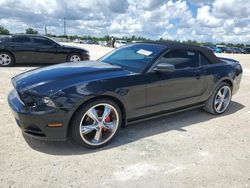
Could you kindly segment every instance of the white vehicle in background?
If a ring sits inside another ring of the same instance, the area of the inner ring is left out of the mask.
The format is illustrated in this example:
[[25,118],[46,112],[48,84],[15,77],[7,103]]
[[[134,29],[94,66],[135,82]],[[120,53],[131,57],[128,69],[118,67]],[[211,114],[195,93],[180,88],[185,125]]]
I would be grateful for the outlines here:
[[116,40],[114,44],[114,47],[117,48],[118,48],[127,44],[127,41],[123,40]]
[[99,45],[103,46],[107,46],[107,41],[99,41],[99,43],[98,41]]
[[73,42],[76,43],[80,43],[80,39],[74,39]]
[[139,43],[144,41],[134,41],[136,40],[132,41],[132,43]]

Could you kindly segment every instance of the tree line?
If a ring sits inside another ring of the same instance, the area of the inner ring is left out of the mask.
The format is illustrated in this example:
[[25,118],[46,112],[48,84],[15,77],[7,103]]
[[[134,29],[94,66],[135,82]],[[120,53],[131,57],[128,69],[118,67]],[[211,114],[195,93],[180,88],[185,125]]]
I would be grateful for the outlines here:
[[[0,35],[10,35],[11,34],[10,31],[2,26],[0,26]],[[37,31],[32,28],[28,28],[25,30],[25,34],[38,34],[38,31]]]
[[[112,36],[106,35],[102,37],[91,36],[87,36],[69,35],[57,35],[47,34],[48,37],[53,37],[66,38],[72,41],[76,39],[85,40],[104,41],[110,41]],[[115,39],[120,40],[126,40],[127,42],[138,41],[158,41],[163,42],[168,41],[179,42],[181,41],[175,40],[170,40],[161,38],[158,40],[151,40],[153,39],[132,35],[134,36],[126,37],[128,36],[122,37],[118,37]],[[201,45],[210,46],[214,46],[215,44],[210,42],[201,42],[194,40],[188,40],[182,42],[188,44]],[[246,44],[238,43],[239,44],[231,43],[226,43],[222,42],[220,43],[216,43],[216,44],[221,45],[223,45],[233,47],[250,47],[250,44],[244,45]],[[2,26],[0,26],[0,35],[9,35],[11,34],[10,31]],[[33,29],[34,28],[28,28],[25,30],[25,34],[38,34],[38,31]]]

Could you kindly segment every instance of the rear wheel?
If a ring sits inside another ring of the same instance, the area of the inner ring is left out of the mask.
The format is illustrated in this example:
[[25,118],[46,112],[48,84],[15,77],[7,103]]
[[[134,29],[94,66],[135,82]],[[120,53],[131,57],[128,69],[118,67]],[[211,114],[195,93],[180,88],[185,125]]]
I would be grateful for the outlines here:
[[12,66],[14,63],[14,58],[13,57],[10,53],[6,52],[0,52],[0,66],[7,66],[5,67],[10,66]]
[[69,55],[67,59],[68,62],[73,62],[82,61],[83,59],[81,55],[77,53],[73,53]]
[[78,110],[73,118],[71,126],[71,138],[79,144],[89,148],[96,148],[104,146],[114,138],[121,126],[122,121],[121,116],[121,112],[117,104],[112,101],[106,100],[97,100],[83,106],[83,107]]
[[220,114],[224,113],[227,109],[231,101],[232,94],[231,87],[229,84],[222,82],[213,93],[209,99],[206,103],[204,109],[206,111],[212,114]]

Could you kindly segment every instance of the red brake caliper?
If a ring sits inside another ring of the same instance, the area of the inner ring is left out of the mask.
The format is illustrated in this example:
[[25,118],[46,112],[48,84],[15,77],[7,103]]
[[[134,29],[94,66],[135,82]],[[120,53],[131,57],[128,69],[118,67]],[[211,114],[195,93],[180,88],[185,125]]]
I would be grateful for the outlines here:
[[110,122],[110,116],[107,116],[105,120],[105,122]]
[[[110,116],[107,116],[105,120],[106,123],[110,122]],[[104,131],[108,130],[108,129],[104,127],[103,129]]]

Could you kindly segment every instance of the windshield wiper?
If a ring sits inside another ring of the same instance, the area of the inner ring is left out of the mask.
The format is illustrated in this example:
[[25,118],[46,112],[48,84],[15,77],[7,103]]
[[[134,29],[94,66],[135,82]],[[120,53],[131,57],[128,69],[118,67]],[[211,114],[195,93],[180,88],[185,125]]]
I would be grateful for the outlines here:
[[121,66],[107,61],[103,61],[101,62],[107,63],[111,65],[117,66]]
[[116,64],[106,61],[101,61],[103,62],[114,66],[118,66],[124,69],[126,66],[120,65],[121,64]]
[[113,65],[113,64],[107,61],[101,61],[101,62]]

